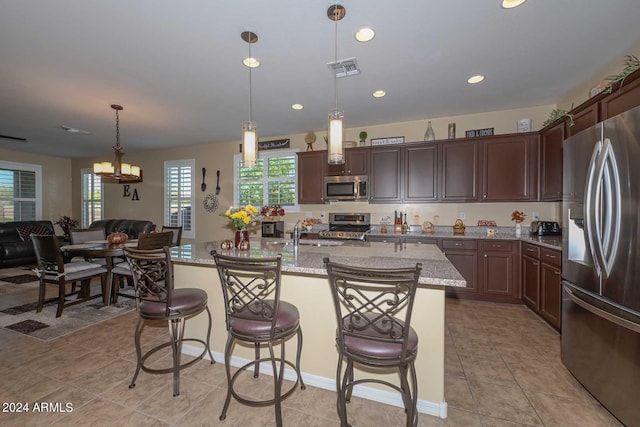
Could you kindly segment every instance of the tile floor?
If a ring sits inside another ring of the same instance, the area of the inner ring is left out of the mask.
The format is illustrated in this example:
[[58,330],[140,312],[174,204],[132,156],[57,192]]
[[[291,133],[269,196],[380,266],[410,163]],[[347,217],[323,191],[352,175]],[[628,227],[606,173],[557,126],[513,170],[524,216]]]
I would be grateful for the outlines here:
[[[272,408],[247,408],[232,401],[226,421],[218,421],[226,390],[223,365],[202,361],[183,372],[181,379],[181,396],[173,399],[170,375],[141,374],[134,389],[127,388],[136,363],[132,340],[136,313],[128,313],[51,341],[45,342],[0,328],[0,402],[48,402],[73,403],[73,412],[0,413],[0,426],[228,426],[270,426],[275,424]],[[446,300],[446,346],[445,389],[449,417],[445,420],[425,415],[420,415],[420,426],[617,426],[621,425],[573,379],[560,363],[559,336],[525,307],[468,301]],[[286,426],[338,426],[334,393],[308,386],[284,402],[283,416]],[[404,412],[400,409],[355,398],[349,406],[350,422],[358,426],[404,426]],[[270,390],[270,376],[255,380],[248,375],[240,380],[240,388],[247,394],[262,396]],[[160,326],[145,329],[143,345],[149,346],[164,339],[166,330]],[[168,355],[160,355],[155,363],[167,362]]]

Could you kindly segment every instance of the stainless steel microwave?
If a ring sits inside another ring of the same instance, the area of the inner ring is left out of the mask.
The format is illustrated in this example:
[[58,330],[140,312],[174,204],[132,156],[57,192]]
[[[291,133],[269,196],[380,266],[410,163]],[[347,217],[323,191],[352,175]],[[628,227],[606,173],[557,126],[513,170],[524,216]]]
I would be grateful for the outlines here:
[[368,186],[368,176],[364,175],[350,175],[346,176],[328,176],[324,178],[324,197],[326,201],[365,201],[369,199]]

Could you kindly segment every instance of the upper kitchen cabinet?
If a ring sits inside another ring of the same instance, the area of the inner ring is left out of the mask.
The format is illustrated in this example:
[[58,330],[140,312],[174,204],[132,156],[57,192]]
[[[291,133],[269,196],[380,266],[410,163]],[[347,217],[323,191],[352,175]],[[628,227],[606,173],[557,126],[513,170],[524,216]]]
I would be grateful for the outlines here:
[[368,175],[369,170],[368,166],[369,158],[369,148],[349,148],[345,150],[345,163],[336,165],[328,165],[327,170],[327,175],[331,176],[342,175]]
[[478,200],[477,187],[479,156],[478,140],[462,140],[460,141],[451,141],[438,143],[440,150],[440,175],[441,189],[440,200],[448,202],[459,202],[474,201]]
[[375,147],[370,149],[370,170],[369,174],[370,190],[370,203],[376,203],[402,202],[402,179],[404,174],[403,165],[403,147],[399,146],[383,146],[381,147]]
[[327,150],[317,151],[298,152],[298,204],[317,204],[324,203],[323,196],[323,177],[325,176],[327,168]]
[[404,159],[405,169],[404,196],[403,198],[405,202],[415,203],[426,202],[433,202],[438,200],[438,157],[437,144],[431,143],[421,144],[410,145],[405,148]]
[[613,117],[640,105],[640,69],[626,77],[623,82],[622,86],[618,85],[614,85],[612,92],[600,101],[600,119],[603,120]]
[[537,188],[538,184],[538,133],[523,133],[489,137],[479,141],[480,149],[480,177],[479,182],[481,190],[481,201],[491,202],[508,201],[536,201],[538,196]]
[[560,122],[551,128],[542,131],[540,137],[540,201],[558,201],[562,200],[563,171],[563,142],[565,138],[565,123]]
[[598,104],[594,102],[583,107],[581,106],[577,109],[573,110],[571,113],[572,120],[564,120],[565,132],[565,139],[577,133],[594,125],[599,121],[598,112]]

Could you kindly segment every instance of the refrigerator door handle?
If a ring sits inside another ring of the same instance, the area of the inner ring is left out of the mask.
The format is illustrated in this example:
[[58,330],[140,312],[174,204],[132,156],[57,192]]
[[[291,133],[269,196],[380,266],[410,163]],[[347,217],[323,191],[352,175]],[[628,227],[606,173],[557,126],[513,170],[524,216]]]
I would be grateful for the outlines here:
[[595,228],[595,221],[597,196],[596,198],[598,184],[596,171],[597,171],[598,160],[602,151],[602,141],[597,141],[593,150],[587,174],[584,202],[584,222],[585,224],[584,231],[588,240],[589,248],[594,265],[594,269],[598,277],[601,277],[601,270],[599,253],[598,249]]
[[598,214],[601,218],[595,223],[598,227],[598,235],[600,258],[606,279],[611,273],[619,244],[621,221],[621,189],[618,168],[612,145],[610,139],[606,138],[604,141],[602,152],[599,163],[601,193],[598,198],[601,204]]
[[629,330],[640,333],[640,325],[603,310],[588,303],[576,296],[569,287],[565,286],[564,290],[567,296],[576,304],[588,311],[594,314]]

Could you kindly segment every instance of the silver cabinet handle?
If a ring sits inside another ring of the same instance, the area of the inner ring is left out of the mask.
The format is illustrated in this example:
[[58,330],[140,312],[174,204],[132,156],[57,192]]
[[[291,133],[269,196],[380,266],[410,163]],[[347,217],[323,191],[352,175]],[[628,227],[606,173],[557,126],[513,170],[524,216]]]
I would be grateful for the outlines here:
[[455,243],[455,246],[463,246],[463,243]]

